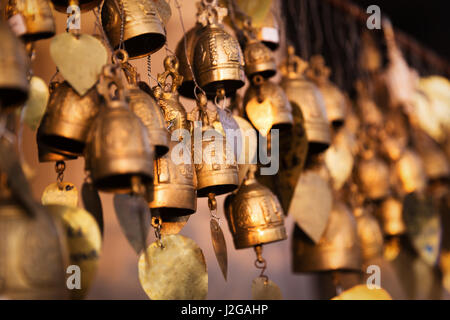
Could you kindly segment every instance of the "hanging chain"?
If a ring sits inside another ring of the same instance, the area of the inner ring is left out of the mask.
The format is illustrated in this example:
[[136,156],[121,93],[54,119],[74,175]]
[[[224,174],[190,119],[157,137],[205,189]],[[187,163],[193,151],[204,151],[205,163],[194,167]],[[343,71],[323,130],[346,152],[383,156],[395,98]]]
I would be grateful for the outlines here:
[[268,276],[264,273],[267,267],[267,262],[262,256],[262,245],[256,245],[254,248],[255,252],[257,257],[254,263],[256,268],[261,270],[259,277],[264,278],[264,284],[267,285],[269,280]]
[[63,183],[64,173],[66,166],[64,161],[57,161],[55,164],[55,170],[57,174],[57,179],[56,177],[57,185],[59,190],[63,190]]
[[160,248],[164,248],[164,247],[161,241],[161,234],[162,222],[161,217],[152,217],[151,223],[153,228],[154,228],[156,240],[157,243]]

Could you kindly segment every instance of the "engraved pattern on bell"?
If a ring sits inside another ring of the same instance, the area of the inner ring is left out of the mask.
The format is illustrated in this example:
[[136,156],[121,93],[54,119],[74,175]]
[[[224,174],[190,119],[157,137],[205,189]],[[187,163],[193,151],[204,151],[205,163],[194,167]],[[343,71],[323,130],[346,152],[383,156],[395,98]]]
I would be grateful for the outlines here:
[[5,13],[8,20],[15,15],[22,15],[25,25],[25,33],[19,35],[26,41],[34,41],[52,37],[55,33],[55,23],[49,2],[46,0],[9,0],[5,8]]
[[272,53],[269,48],[259,41],[255,40],[250,40],[246,45],[244,52],[245,70],[246,75],[250,78],[255,75],[260,74],[265,78],[269,78],[275,75],[277,71],[277,67]]
[[54,84],[55,87],[51,93],[50,99],[45,113],[39,128],[39,139],[43,144],[64,154],[71,156],[77,156],[83,153],[90,128],[99,111],[100,98],[95,87],[91,89],[83,96],[78,95],[72,87],[66,82]]
[[277,197],[266,187],[262,185],[254,177],[245,180],[236,193],[227,196],[224,206],[229,229],[232,234],[234,243],[236,249],[242,249],[261,244],[264,244],[287,239],[286,231],[284,225],[283,211]]
[[[122,20],[121,20],[122,12],[125,20],[123,23],[123,43],[130,59],[140,58],[146,56],[155,52],[162,48],[166,40],[166,36],[164,26],[153,1],[149,0],[106,0],[103,5],[101,14],[103,27],[110,42],[115,50],[120,46]],[[123,8],[123,13],[120,9]]]
[[2,44],[0,47],[0,70],[2,70],[0,77],[0,98],[1,110],[3,111],[20,106],[28,97],[29,83],[27,77],[29,65],[29,62],[24,45],[12,32],[6,22],[0,21],[0,37]]

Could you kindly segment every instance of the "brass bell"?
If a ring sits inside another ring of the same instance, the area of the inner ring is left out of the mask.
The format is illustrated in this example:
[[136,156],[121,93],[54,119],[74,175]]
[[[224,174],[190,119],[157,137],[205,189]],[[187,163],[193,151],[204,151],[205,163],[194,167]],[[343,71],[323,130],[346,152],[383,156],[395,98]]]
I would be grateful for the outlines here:
[[121,17],[124,16],[123,29],[123,45],[131,60],[132,59],[143,57],[151,54],[159,50],[163,46],[166,41],[166,35],[163,22],[153,1],[149,0],[105,0],[103,5],[101,14],[103,27],[112,47],[115,49],[119,48],[121,39],[122,20]]
[[193,70],[194,56],[194,51],[196,42],[198,38],[199,32],[201,29],[201,24],[197,24],[192,28],[186,32],[185,36],[178,43],[175,52],[179,62],[179,68],[178,70],[181,76],[183,76],[183,80],[181,84],[178,88],[178,92],[184,97],[195,99],[194,89],[195,91],[195,83],[193,77]]
[[[177,142],[171,141],[171,151],[162,157],[155,160],[154,171],[154,182],[151,191],[149,207],[153,209],[158,209],[163,221],[165,220],[165,217],[181,216],[195,213],[197,202],[196,190],[194,184],[194,169],[192,163],[183,163],[176,164],[172,159],[172,153]],[[191,159],[189,153],[189,160]]]
[[67,251],[62,237],[63,231],[60,225],[49,216],[45,217],[26,208],[14,198],[11,191],[6,185],[6,177],[5,173],[0,173],[0,228],[1,232],[0,253],[0,296],[4,299],[63,299],[67,297],[66,276],[66,269],[68,260]]
[[243,55],[240,47],[238,41],[225,31],[222,23],[222,19],[227,13],[227,9],[217,6],[217,0],[203,0],[198,3],[199,11],[197,15],[197,20],[203,27],[200,31],[194,50],[194,62],[193,67],[195,75],[200,87],[204,89],[208,96],[215,96],[219,90],[225,90],[225,95],[230,95],[245,84],[244,65]]
[[[148,131],[142,122],[128,107],[125,101],[126,93],[118,74],[118,68],[107,64],[104,69],[96,88],[103,97],[106,103],[105,107],[92,124],[86,145],[86,170],[90,171],[93,182],[97,189],[107,192],[122,193],[136,192],[143,193],[141,187],[150,185],[153,180],[153,149],[149,141]],[[112,86],[118,87],[113,96],[111,90]]]
[[75,5],[79,7],[81,11],[82,12],[86,12],[98,6],[102,1],[103,0],[50,0],[53,4],[55,9],[59,12],[63,13],[67,13],[67,8],[71,5]]
[[381,199],[389,195],[390,189],[390,175],[389,168],[386,162],[377,156],[371,151],[367,151],[357,165],[357,179],[360,185],[361,190],[365,196],[372,200]]
[[72,157],[82,155],[91,124],[99,111],[99,105],[100,101],[98,93],[95,87],[90,89],[84,96],[81,96],[66,82],[52,84],[50,99],[45,113],[39,128],[41,142],[51,148],[58,151],[58,153],[64,154]]
[[316,154],[321,152],[328,148],[331,142],[331,137],[325,104],[322,95],[316,85],[312,82],[306,79],[304,72],[307,67],[307,63],[295,55],[294,49],[291,45],[288,49],[288,56],[285,62],[281,65],[280,69],[283,76],[281,82],[281,86],[284,90],[291,104],[300,108],[304,116],[306,133],[309,145],[309,154]]
[[328,121],[334,126],[341,126],[344,122],[347,109],[345,96],[343,94],[329,79],[330,73],[330,69],[325,64],[324,58],[320,55],[315,55],[310,58],[309,68],[306,73],[309,79],[313,81],[318,87],[324,99]]
[[245,112],[247,117],[257,130],[264,136],[266,136],[272,128],[282,129],[285,128],[292,128],[293,122],[292,107],[286,95],[280,86],[268,80],[265,80],[259,75],[254,77],[253,81],[254,85],[249,86],[245,94],[244,99]]
[[362,266],[361,253],[361,249],[359,245],[355,220],[348,207],[343,202],[337,202],[334,205],[329,217],[328,224],[322,237],[316,245],[299,227],[295,226],[292,245],[293,255],[293,270],[295,273],[328,271],[360,271]]
[[0,37],[2,45],[0,47],[0,70],[2,70],[0,76],[0,110],[4,111],[13,108],[18,107],[28,99],[29,83],[27,78],[29,63],[24,45],[12,32],[6,22],[0,21]]
[[194,128],[194,143],[192,144],[193,150],[195,168],[197,180],[197,197],[206,197],[211,193],[218,195],[224,194],[235,190],[238,186],[238,171],[234,152],[224,136],[213,128],[210,124],[206,110],[206,96],[201,94],[198,102],[203,109],[201,113],[203,118],[201,132],[202,136],[201,145],[195,141],[196,133]]
[[8,19],[13,23],[17,25],[22,24],[22,30],[17,29],[16,35],[21,37],[26,41],[34,41],[49,38],[55,35],[55,23],[48,0],[9,0],[5,8],[6,18]]
[[398,199],[394,197],[389,197],[383,201],[378,210],[377,214],[379,218],[383,232],[387,236],[398,236],[404,234],[406,231],[406,226],[403,220],[403,206],[402,202]]
[[[160,85],[153,87],[153,93],[157,101],[163,112],[167,128],[171,134],[178,130],[185,130],[190,131],[191,129],[190,123],[187,118],[187,113],[180,101],[177,89],[182,82],[183,77],[178,72],[178,67],[179,65],[176,56],[169,56],[164,59],[165,72],[158,74],[158,82]],[[170,76],[172,78],[172,82],[170,86],[168,85],[167,80]],[[182,137],[182,132],[178,132],[178,140],[181,141]]]
[[54,162],[59,161],[72,160],[77,158],[76,156],[72,156],[65,154],[58,153],[57,150],[53,149],[50,147],[41,142],[39,128],[36,136],[38,151],[38,156],[39,162]]
[[421,192],[425,190],[427,183],[427,179],[424,166],[422,160],[418,154],[414,150],[410,149],[406,149],[403,153],[399,160],[395,164],[395,178],[397,182],[397,191],[401,194],[405,193],[409,193],[417,191]]
[[232,233],[234,244],[236,249],[241,249],[277,241],[286,240],[287,236],[284,224],[283,211],[278,199],[269,189],[258,182],[255,178],[254,169],[249,172],[248,178],[245,180],[236,193],[230,194],[225,201],[225,213],[230,231]]
[[363,262],[369,262],[375,258],[381,257],[383,253],[383,234],[379,224],[375,217],[371,213],[366,210],[362,208],[354,208],[354,214],[356,218],[357,233],[362,252]]

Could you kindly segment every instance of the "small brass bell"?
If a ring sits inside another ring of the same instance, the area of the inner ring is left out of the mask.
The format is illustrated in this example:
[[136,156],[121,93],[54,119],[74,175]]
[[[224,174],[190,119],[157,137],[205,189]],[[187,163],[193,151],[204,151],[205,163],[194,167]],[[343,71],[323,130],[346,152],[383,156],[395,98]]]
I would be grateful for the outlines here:
[[383,233],[387,236],[398,236],[404,234],[406,231],[406,226],[403,220],[403,205],[401,201],[394,197],[389,197],[383,201],[380,206],[377,214],[380,220]]
[[14,36],[8,25],[4,22],[0,21],[0,37],[2,45],[0,47],[0,70],[2,70],[0,76],[0,110],[4,111],[14,107],[18,107],[28,99],[29,83],[27,78],[29,63],[25,48],[22,42]]
[[319,55],[316,55],[310,58],[310,64],[306,73],[309,79],[311,79],[318,87],[324,99],[328,121],[335,126],[341,126],[344,122],[347,109],[345,96],[343,94],[329,79],[330,73],[330,69],[325,65],[325,61],[323,57]]
[[13,23],[23,24],[23,29],[21,30],[17,29],[17,36],[21,36],[26,41],[34,41],[49,38],[55,35],[55,23],[48,0],[9,0],[5,8],[6,17]]
[[280,86],[268,80],[264,80],[260,75],[255,77],[253,81],[254,85],[249,86],[245,94],[244,99],[245,113],[249,120],[262,135],[266,136],[272,128],[276,129],[291,128],[293,124],[292,107],[286,95]]
[[325,231],[320,240],[316,245],[314,243],[299,227],[295,226],[292,245],[293,255],[293,271],[296,273],[309,272],[332,271],[340,270],[343,271],[360,271],[362,266],[361,253],[361,249],[359,245],[355,220],[349,209],[344,203],[339,202],[334,204]]
[[225,95],[230,95],[245,84],[244,65],[243,55],[240,47],[238,41],[225,31],[222,23],[222,19],[227,13],[227,9],[217,6],[217,0],[203,0],[197,4],[199,9],[197,16],[197,20],[203,27],[200,31],[194,50],[194,62],[193,66],[195,75],[200,87],[204,89],[208,96],[215,96],[219,90],[225,89]]
[[234,243],[236,249],[241,249],[277,241],[286,240],[287,236],[284,224],[283,211],[278,199],[269,189],[258,182],[255,178],[254,169],[249,172],[249,177],[245,180],[236,193],[230,194],[225,201],[225,212],[229,228],[232,234]]
[[361,159],[357,165],[357,176],[361,190],[369,199],[374,200],[381,199],[389,195],[390,189],[390,174],[388,164],[380,158],[374,155],[372,151],[367,151],[363,159]]
[[326,109],[322,95],[316,85],[312,82],[306,79],[304,72],[307,67],[307,63],[303,60],[296,56],[293,47],[288,47],[288,56],[286,60],[280,68],[283,77],[281,82],[281,86],[284,90],[291,104],[296,106],[301,109],[305,120],[305,125],[309,146],[309,154],[314,154],[319,153],[327,149],[331,142],[331,138],[330,129],[328,121]]
[[[178,67],[179,65],[176,56],[169,56],[164,59],[165,72],[161,74],[158,74],[158,82],[160,85],[153,87],[153,93],[157,101],[163,112],[167,128],[171,134],[178,130],[185,130],[190,131],[191,127],[187,117],[186,111],[180,101],[177,89],[182,82],[183,77],[178,72]],[[178,141],[181,141],[182,137],[182,132],[178,132]],[[169,86],[167,82],[168,77],[172,77],[172,82]]]
[[86,12],[98,6],[102,1],[103,0],[51,0],[54,6],[57,11],[63,13],[67,13],[67,8],[72,5],[76,5],[80,8],[81,12]]
[[194,56],[194,51],[196,42],[198,38],[199,32],[201,29],[201,24],[197,24],[192,28],[186,32],[185,36],[178,43],[175,52],[179,62],[179,72],[182,77],[183,75],[183,80],[181,84],[178,88],[178,92],[184,97],[195,99],[194,89],[195,91],[195,83],[193,77],[193,70]]
[[362,208],[357,208],[353,211],[356,218],[357,232],[359,241],[362,251],[363,262],[369,262],[375,258],[381,257],[383,253],[383,234],[379,224],[375,217],[366,210]]
[[[177,164],[171,159],[173,149],[178,143],[173,141],[171,143],[171,151],[167,154],[160,158],[155,160],[154,171],[154,182],[151,188],[151,195],[149,205],[152,209],[157,208],[164,222],[166,216],[169,218],[175,216],[181,216],[195,213],[197,202],[196,190],[194,184],[194,169],[192,163],[183,163]],[[189,154],[189,160],[191,159]]]
[[[123,45],[131,60],[137,58],[149,55],[159,50],[163,46],[166,41],[166,35],[163,22],[153,1],[149,0],[106,0],[103,5],[101,14],[102,20],[102,25],[113,48],[116,49],[120,47],[122,25],[123,23]],[[122,15],[125,21],[122,23]]]
[[[86,148],[86,170],[90,170],[95,188],[107,192],[128,193],[143,185],[150,185],[153,180],[153,149],[150,144],[147,129],[140,119],[129,109],[125,101],[126,94],[114,68],[106,65],[97,88],[102,95],[106,102],[106,106],[93,122],[89,133]],[[119,86],[115,96],[110,96],[110,89],[112,85]]]
[[[201,145],[197,145],[194,139],[193,147],[194,161],[197,180],[197,197],[206,197],[211,193],[218,195],[224,194],[235,190],[238,186],[238,171],[234,153],[232,149],[226,141],[225,137],[211,126],[206,111],[206,97],[201,94],[199,103],[203,109],[201,113],[203,118],[201,131],[202,135]],[[196,135],[194,130],[194,138]]]
[[395,169],[397,182],[398,193],[409,193],[417,191],[421,192],[425,190],[427,182],[427,178],[424,166],[421,158],[415,151],[411,149],[407,149],[402,155],[399,160],[395,164]]
[[49,102],[46,111],[39,127],[40,139],[42,143],[55,150],[59,153],[71,156],[78,156],[83,153],[90,127],[99,110],[99,96],[95,87],[90,89],[84,96],[80,96],[66,81],[62,83],[53,83]]

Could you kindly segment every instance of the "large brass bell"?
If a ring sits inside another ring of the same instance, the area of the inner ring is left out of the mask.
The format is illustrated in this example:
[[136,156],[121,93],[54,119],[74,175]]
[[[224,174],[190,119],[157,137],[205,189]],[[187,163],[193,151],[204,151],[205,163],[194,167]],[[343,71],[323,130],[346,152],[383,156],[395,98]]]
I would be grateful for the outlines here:
[[34,41],[49,38],[55,35],[55,23],[48,0],[9,0],[5,8],[6,18],[16,25],[22,25],[22,28],[16,28],[17,32],[16,35],[21,37],[26,41]]
[[383,234],[379,224],[375,217],[371,213],[366,210],[362,208],[354,208],[354,214],[356,218],[357,231],[358,237],[362,252],[363,262],[370,262],[371,260],[382,256],[383,252]]
[[[171,151],[167,154],[160,158],[155,160],[154,173],[154,181],[153,185],[150,189],[150,198],[149,207],[153,209],[158,209],[163,221],[164,221],[166,216],[169,217],[186,215],[195,213],[197,201],[196,190],[194,184],[194,168],[191,162],[186,163],[182,162],[177,165],[172,159],[172,153],[177,142],[171,141]],[[190,153],[188,159],[191,160]]]
[[175,52],[179,62],[179,68],[178,70],[181,76],[183,76],[183,80],[181,84],[178,88],[178,91],[182,96],[193,99],[195,98],[194,89],[195,91],[195,83],[193,77],[193,71],[194,55],[194,51],[196,42],[198,38],[199,32],[201,29],[201,24],[197,24],[192,28],[186,32],[185,36],[178,42]]
[[201,112],[203,118],[201,131],[202,135],[201,146],[195,142],[195,131],[194,134],[194,140],[193,147],[194,161],[197,180],[197,197],[206,197],[211,193],[218,195],[224,194],[235,190],[238,186],[238,171],[234,152],[227,142],[225,137],[211,126],[206,111],[206,97],[201,94],[199,104],[205,109]]
[[299,227],[295,226],[292,243],[293,257],[293,271],[297,273],[308,272],[331,271],[360,271],[362,266],[361,253],[361,249],[359,245],[355,220],[348,207],[343,202],[337,202],[334,205],[329,218],[328,224],[322,237],[316,245]]
[[66,81],[62,83],[55,83],[52,85],[51,94],[47,108],[39,128],[40,137],[40,141],[44,144],[62,154],[72,156],[78,156],[83,153],[90,127],[94,119],[98,115],[100,101],[98,93],[95,87],[90,89],[84,96],[80,96]]
[[[180,101],[177,89],[182,82],[183,77],[178,72],[178,67],[179,65],[176,56],[169,56],[164,59],[165,72],[158,74],[158,81],[160,85],[153,87],[153,93],[157,101],[163,112],[166,124],[167,127],[170,133],[174,133],[178,135],[177,140],[181,141],[182,137],[182,133],[181,130],[191,131],[191,127],[187,117],[186,111]],[[171,85],[168,84],[167,80],[170,76],[172,79]]]
[[81,12],[86,12],[98,6],[102,1],[103,0],[51,0],[56,10],[62,13],[67,13],[67,8],[72,5],[76,5],[80,8]]
[[255,128],[264,136],[266,136],[272,128],[275,129],[291,128],[293,123],[292,108],[288,99],[282,88],[278,85],[268,80],[265,80],[259,75],[253,78],[254,85],[249,86],[244,97],[244,103],[246,115]]
[[401,201],[394,197],[388,197],[383,201],[378,209],[378,213],[377,214],[379,218],[383,232],[387,236],[398,236],[404,234],[406,231],[406,226],[403,220],[403,205]]
[[323,57],[319,55],[316,55],[310,58],[310,64],[306,73],[309,79],[311,79],[318,87],[324,99],[328,121],[335,126],[339,126],[343,124],[345,120],[345,116],[347,109],[346,100],[342,92],[329,79],[330,73],[330,69],[325,65],[325,61]]
[[280,69],[283,76],[281,86],[284,90],[291,104],[296,106],[301,109],[305,120],[305,125],[309,146],[309,154],[313,154],[322,152],[330,145],[331,141],[330,127],[329,127],[326,109],[322,95],[316,85],[312,82],[306,79],[304,73],[307,67],[307,63],[303,60],[296,56],[293,47],[288,47],[288,56],[285,62],[281,65]]
[[4,111],[15,107],[19,107],[28,97],[29,83],[27,77],[29,63],[24,45],[12,32],[6,22],[0,21],[0,38],[2,43],[0,47],[0,68],[1,72],[0,77],[0,110]]
[[236,250],[287,239],[284,223],[283,211],[277,197],[266,187],[259,183],[254,176],[254,171],[251,170],[247,179],[245,180],[236,193],[230,194],[225,201],[225,212],[229,228],[232,234],[234,243]]
[[[112,66],[106,66],[97,88],[106,101],[106,106],[93,122],[89,134],[86,149],[86,170],[90,171],[93,182],[97,189],[107,192],[124,193],[135,191],[141,192],[141,185],[150,185],[153,179],[153,152],[146,127],[134,113],[128,109],[125,99],[126,94],[120,91],[124,90],[116,76],[112,78],[106,75],[116,72]],[[110,97],[110,89],[112,85],[118,86],[118,94]]]
[[200,87],[204,89],[208,96],[215,96],[219,90],[225,90],[225,95],[230,95],[245,84],[244,65],[243,55],[240,47],[238,41],[225,31],[222,22],[222,17],[227,14],[227,9],[217,6],[217,0],[202,0],[199,4],[199,11],[197,15],[198,22],[203,26],[197,40],[194,51],[194,62],[193,66],[195,75]]
[[[149,0],[106,0],[103,5],[101,14],[102,18],[102,24],[109,40],[114,49],[119,48],[122,39],[124,47],[131,59],[138,58],[149,55],[163,47],[166,40],[166,36],[163,22],[153,1]],[[121,36],[123,26],[123,35]],[[124,21],[120,18],[123,16]]]

